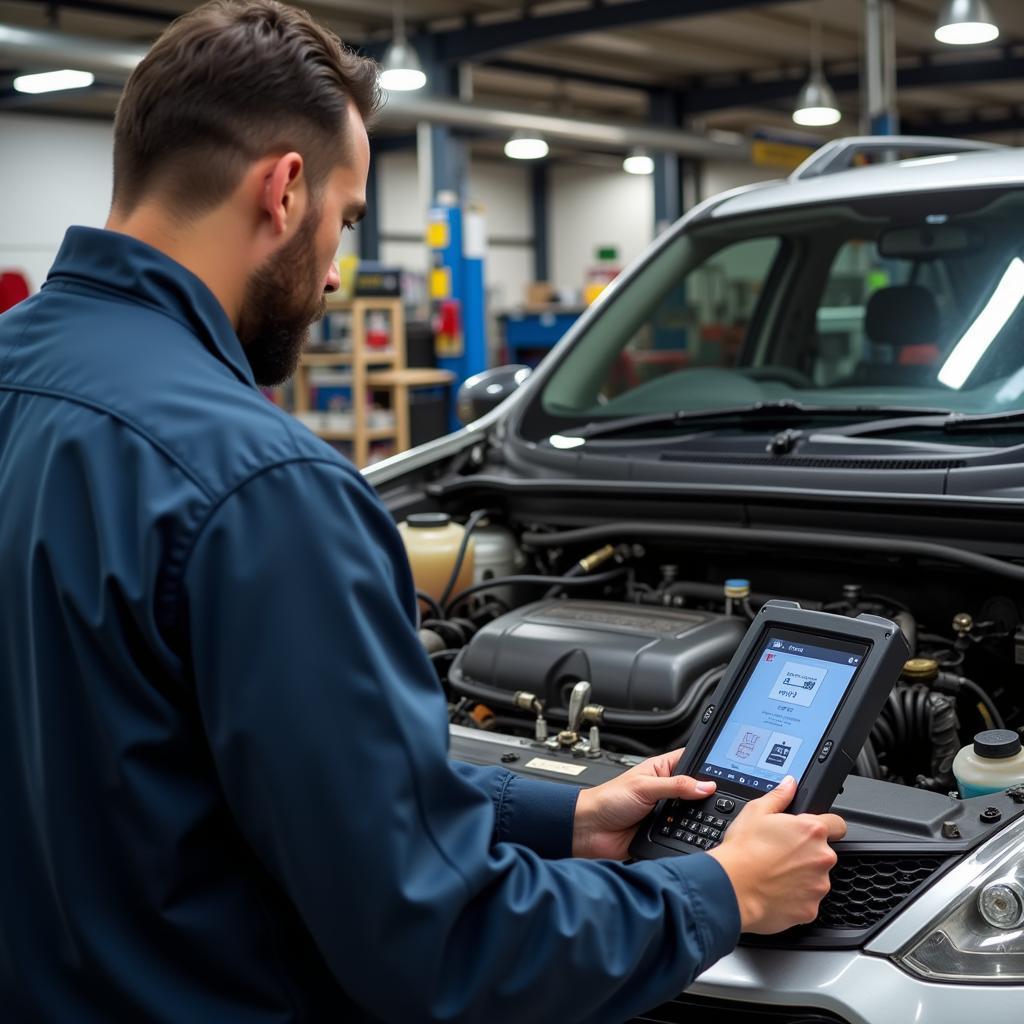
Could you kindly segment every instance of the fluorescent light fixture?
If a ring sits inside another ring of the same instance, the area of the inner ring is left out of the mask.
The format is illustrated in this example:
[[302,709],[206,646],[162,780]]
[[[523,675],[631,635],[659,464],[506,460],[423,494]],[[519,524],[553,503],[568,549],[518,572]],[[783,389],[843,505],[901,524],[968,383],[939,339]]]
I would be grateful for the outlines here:
[[95,79],[93,73],[69,69],[60,70],[17,76],[13,81],[13,86],[16,91],[29,94],[37,94],[82,88],[92,85]]
[[654,171],[654,160],[645,150],[639,149],[635,149],[623,160],[623,168],[627,173],[635,175],[651,175]]
[[549,153],[549,147],[546,141],[537,133],[517,130],[505,144],[504,153],[508,158],[520,160],[532,160],[544,158]]
[[934,33],[935,38],[940,42],[951,45],[975,45],[990,42],[999,36],[999,30],[985,0],[945,0]]
[[413,91],[423,88],[427,80],[414,47],[400,36],[393,41],[386,52],[382,65],[382,70],[379,77],[380,84],[386,91]]
[[549,436],[548,441],[553,448],[564,450],[576,448],[585,444],[585,439],[580,437],[567,436],[556,434]]
[[792,117],[796,124],[807,127],[820,127],[833,125],[840,121],[841,115],[834,92],[820,69],[814,69],[803,87],[798,97]]
[[995,339],[1024,299],[1024,261],[1016,256],[1010,263],[991,297],[981,312],[957,344],[938,373],[938,379],[942,384],[955,389],[961,388]]

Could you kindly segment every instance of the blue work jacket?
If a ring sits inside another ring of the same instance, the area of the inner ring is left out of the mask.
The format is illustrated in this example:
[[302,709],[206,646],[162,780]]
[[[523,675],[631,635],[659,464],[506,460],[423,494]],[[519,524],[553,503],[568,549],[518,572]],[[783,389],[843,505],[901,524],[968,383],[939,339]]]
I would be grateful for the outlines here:
[[448,762],[446,699],[416,636],[414,590],[400,538],[387,511],[355,468],[261,395],[225,310],[197,276],[128,235],[73,227],[41,292],[0,317],[0,1020],[15,1022],[229,1024],[348,1021],[617,1022],[670,997],[736,943],[739,921],[732,886],[716,861],[702,854],[630,866],[569,858],[576,789]]

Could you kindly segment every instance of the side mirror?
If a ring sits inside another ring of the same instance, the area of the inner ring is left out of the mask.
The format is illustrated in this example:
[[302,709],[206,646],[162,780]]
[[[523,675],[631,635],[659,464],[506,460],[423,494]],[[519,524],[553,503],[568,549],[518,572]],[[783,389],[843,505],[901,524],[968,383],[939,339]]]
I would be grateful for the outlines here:
[[508,365],[487,370],[466,379],[458,390],[456,409],[458,418],[463,425],[467,424],[481,417],[495,408],[518,388],[532,372],[530,367],[522,365]]

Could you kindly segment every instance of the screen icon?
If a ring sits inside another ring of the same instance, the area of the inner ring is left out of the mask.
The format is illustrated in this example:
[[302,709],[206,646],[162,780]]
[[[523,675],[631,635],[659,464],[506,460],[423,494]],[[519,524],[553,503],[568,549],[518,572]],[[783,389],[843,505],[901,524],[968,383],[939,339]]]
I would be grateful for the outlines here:
[[771,646],[775,649],[781,649],[783,646],[783,642],[779,640],[775,640]]

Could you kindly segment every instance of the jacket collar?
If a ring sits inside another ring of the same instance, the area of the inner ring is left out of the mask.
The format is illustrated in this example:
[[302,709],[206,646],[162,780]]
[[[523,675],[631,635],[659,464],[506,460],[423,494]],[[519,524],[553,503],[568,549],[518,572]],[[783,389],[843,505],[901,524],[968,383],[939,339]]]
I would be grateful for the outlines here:
[[107,292],[114,292],[134,302],[155,308],[185,325],[213,355],[230,368],[237,378],[255,388],[256,384],[242,345],[223,307],[201,279],[160,251],[130,236],[113,231],[76,226],[68,229],[54,264],[43,287],[63,281]]

